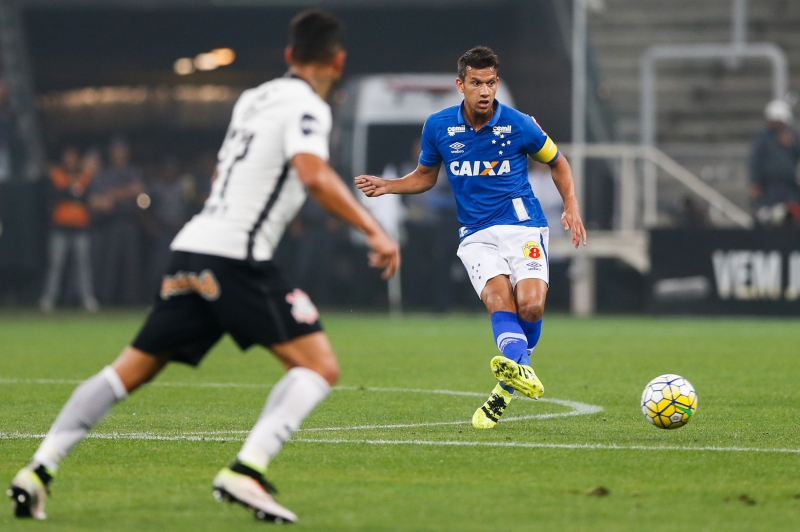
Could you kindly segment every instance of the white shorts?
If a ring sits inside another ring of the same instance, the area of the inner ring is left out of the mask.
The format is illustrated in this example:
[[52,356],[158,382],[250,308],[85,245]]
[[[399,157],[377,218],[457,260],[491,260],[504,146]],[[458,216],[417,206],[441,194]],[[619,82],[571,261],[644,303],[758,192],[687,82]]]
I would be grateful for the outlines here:
[[521,279],[540,279],[549,284],[548,244],[549,240],[549,227],[532,227],[509,225],[497,225],[475,232],[464,239],[459,246],[457,253],[465,267],[475,290],[480,298],[487,281],[499,275],[508,275],[514,288]]

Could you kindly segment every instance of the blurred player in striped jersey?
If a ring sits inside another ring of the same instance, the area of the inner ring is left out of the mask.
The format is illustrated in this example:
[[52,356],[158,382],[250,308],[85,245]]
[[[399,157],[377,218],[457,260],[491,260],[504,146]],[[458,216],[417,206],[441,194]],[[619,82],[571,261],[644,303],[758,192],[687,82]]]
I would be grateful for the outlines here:
[[384,279],[394,274],[400,262],[399,249],[363,207],[328,164],[331,111],[324,98],[341,75],[345,60],[340,24],[331,14],[309,10],[292,19],[290,43],[285,53],[289,69],[287,75],[244,92],[235,105],[231,122],[218,156],[217,176],[202,212],[186,224],[171,244],[172,258],[153,307],[137,337],[112,364],[76,388],[29,464],[17,473],[9,490],[17,517],[45,518],[44,505],[48,487],[61,461],[116,404],[158,374],[171,361],[196,366],[222,335],[228,332],[243,350],[257,343],[268,348],[286,366],[287,374],[275,384],[261,415],[232,464],[221,469],[213,481],[213,493],[216,499],[234,501],[254,510],[257,519],[275,522],[295,522],[298,516],[272,499],[273,487],[264,477],[268,465],[314,407],[327,396],[340,371],[333,350],[319,322],[317,309],[305,293],[287,284],[271,259],[285,229],[309,194],[325,209],[366,234],[371,266],[383,269]]

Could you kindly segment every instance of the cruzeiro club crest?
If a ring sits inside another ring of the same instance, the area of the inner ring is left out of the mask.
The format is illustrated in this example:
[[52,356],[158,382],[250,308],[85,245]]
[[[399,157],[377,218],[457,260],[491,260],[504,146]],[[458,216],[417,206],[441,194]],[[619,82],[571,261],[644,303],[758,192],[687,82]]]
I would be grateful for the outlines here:
[[523,257],[536,260],[542,258],[542,249],[540,244],[532,241],[527,241],[523,247],[522,245]]

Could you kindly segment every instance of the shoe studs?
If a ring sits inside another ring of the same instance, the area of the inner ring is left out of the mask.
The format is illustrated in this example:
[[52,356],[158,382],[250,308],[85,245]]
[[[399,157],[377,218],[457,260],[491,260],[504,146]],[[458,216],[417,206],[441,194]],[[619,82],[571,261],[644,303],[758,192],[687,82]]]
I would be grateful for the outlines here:
[[262,510],[256,510],[255,513],[255,517],[259,520],[266,521],[270,521],[276,524],[284,524],[285,520],[279,516],[269,515]]

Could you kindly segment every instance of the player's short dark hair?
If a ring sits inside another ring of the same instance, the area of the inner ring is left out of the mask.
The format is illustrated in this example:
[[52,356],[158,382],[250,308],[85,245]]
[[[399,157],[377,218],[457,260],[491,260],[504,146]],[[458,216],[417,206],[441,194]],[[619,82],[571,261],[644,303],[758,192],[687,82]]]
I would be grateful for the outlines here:
[[471,67],[474,69],[494,68],[495,70],[499,70],[499,58],[492,49],[486,46],[475,46],[462,55],[458,61],[458,77],[463,81],[465,77],[467,67]]
[[344,48],[343,27],[339,20],[331,14],[317,9],[302,11],[290,21],[289,44],[293,51],[294,61],[299,64],[329,63],[337,52]]

